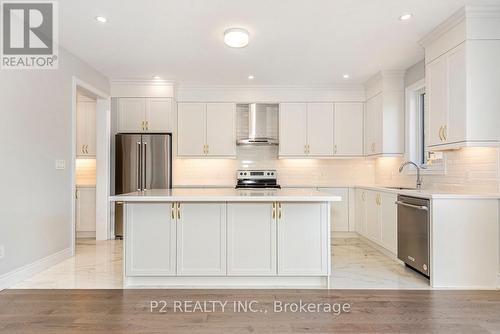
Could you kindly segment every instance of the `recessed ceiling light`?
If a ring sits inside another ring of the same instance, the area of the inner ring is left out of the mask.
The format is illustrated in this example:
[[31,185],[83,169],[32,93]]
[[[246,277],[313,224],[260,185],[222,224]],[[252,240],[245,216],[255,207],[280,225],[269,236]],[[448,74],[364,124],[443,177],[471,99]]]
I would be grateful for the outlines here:
[[343,74],[343,78],[345,79],[349,79],[350,77],[350,75],[348,74]]
[[410,20],[413,16],[414,15],[407,13],[409,14],[404,14],[400,16],[399,20],[401,21],[405,21]]
[[253,80],[255,78],[254,75],[249,75],[248,78],[249,80]]
[[96,16],[95,19],[97,22],[102,23],[107,23],[107,18],[102,16]]
[[224,40],[225,44],[229,46],[234,48],[238,48],[245,47],[249,42],[249,34],[245,29],[239,28],[230,28],[232,29],[227,29],[224,33]]
[[154,79],[160,79],[162,78],[158,75],[154,75],[153,78]]

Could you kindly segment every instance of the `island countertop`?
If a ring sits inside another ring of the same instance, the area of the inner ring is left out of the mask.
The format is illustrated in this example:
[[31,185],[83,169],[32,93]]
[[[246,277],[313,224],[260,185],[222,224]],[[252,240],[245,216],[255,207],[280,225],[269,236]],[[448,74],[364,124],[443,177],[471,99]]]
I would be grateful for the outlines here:
[[237,189],[227,188],[221,189],[211,188],[198,188],[178,189],[164,189],[140,191],[123,194],[109,197],[111,201],[120,202],[338,202],[342,200],[342,197],[333,195],[312,189],[264,189],[260,190],[256,189]]

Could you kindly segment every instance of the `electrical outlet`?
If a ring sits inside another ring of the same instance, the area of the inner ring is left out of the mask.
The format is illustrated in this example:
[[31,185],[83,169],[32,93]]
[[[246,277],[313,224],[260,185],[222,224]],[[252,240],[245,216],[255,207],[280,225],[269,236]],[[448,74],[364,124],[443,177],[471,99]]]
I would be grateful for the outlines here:
[[0,258],[1,260],[4,256],[5,258],[5,249],[4,245],[0,245]]

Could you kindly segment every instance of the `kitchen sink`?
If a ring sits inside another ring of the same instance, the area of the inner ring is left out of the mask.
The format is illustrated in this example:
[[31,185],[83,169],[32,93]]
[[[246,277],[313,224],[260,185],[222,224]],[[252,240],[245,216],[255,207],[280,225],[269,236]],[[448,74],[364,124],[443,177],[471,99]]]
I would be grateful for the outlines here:
[[417,190],[416,188],[400,187],[384,187],[388,189],[401,190]]

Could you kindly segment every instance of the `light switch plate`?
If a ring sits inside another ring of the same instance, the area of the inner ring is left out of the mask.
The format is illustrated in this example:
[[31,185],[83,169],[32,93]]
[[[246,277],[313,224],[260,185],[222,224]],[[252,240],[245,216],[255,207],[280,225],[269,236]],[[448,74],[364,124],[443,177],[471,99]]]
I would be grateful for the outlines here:
[[64,170],[66,166],[65,161],[66,160],[55,160],[55,169],[62,170]]

